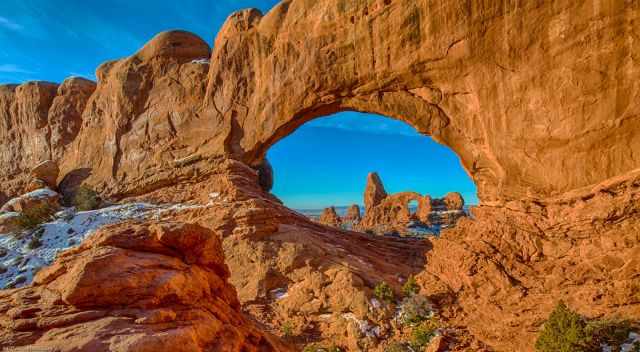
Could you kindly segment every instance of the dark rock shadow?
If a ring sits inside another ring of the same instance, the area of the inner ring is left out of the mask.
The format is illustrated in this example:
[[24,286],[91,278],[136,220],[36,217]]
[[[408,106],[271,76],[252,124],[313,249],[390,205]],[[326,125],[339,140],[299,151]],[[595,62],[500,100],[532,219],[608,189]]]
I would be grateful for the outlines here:
[[92,173],[92,168],[80,168],[71,171],[65,175],[61,182],[59,183],[58,188],[63,197],[62,201],[65,206],[70,206],[72,202],[75,192],[82,184]]

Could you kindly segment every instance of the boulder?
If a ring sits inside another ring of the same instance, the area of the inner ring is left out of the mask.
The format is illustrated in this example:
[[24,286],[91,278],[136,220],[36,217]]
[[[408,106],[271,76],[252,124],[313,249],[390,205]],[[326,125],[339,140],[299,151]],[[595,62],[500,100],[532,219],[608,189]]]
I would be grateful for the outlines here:
[[262,162],[257,169],[260,187],[266,192],[270,192],[273,187],[274,181],[273,169],[269,161],[265,158]]
[[285,344],[259,331],[251,321],[244,317],[234,289],[227,281],[230,272],[225,264],[220,240],[215,233],[200,226],[173,222],[154,223],[125,223],[106,227],[100,230],[78,248],[69,250],[61,254],[53,265],[43,269],[36,275],[32,286],[5,292],[0,297],[0,323],[5,328],[0,337],[0,348],[9,348],[14,351],[54,350],[63,352],[78,351],[94,352],[181,351],[187,352],[210,351],[212,346],[224,346],[223,350],[246,351],[291,351]]
[[463,210],[464,206],[464,200],[461,194],[457,192],[451,192],[446,194],[442,201],[445,205],[448,211],[449,210]]
[[8,233],[13,232],[20,229],[19,225],[19,221],[21,214],[17,212],[4,212],[0,214],[0,234]]
[[42,188],[12,199],[7,202],[0,208],[0,212],[22,212],[30,208],[45,206],[54,210],[60,208],[60,201],[61,197],[58,193],[47,188]]
[[37,180],[41,180],[50,188],[55,189],[57,185],[57,180],[59,173],[59,168],[56,162],[51,160],[47,160],[40,163],[31,169],[31,176]]

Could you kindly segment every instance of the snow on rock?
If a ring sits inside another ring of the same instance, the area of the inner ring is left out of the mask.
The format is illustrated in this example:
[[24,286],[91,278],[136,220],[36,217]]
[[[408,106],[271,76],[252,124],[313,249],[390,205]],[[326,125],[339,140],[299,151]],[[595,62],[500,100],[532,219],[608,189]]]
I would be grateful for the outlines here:
[[102,226],[130,219],[161,217],[164,213],[203,207],[199,205],[185,205],[181,204],[165,205],[154,205],[143,203],[129,203],[131,204],[118,205],[91,211],[75,212],[73,208],[67,208],[55,214],[53,221],[41,225],[34,230],[11,233],[0,234],[0,289],[20,287],[29,284],[39,269],[52,263],[59,252],[78,245],[86,238]]
[[201,59],[196,59],[191,61],[191,63],[198,64],[206,64],[206,65],[210,64],[210,62],[208,58],[199,58]]
[[36,199],[49,198],[58,196],[58,193],[50,189],[46,188],[41,188],[25,194],[20,197],[23,197]]
[[[634,332],[630,332],[628,337],[620,347],[619,352],[633,352],[640,348],[640,334]],[[614,350],[612,347],[606,344],[601,344],[601,352],[613,352]]]
[[367,320],[361,320],[356,317],[352,312],[342,314],[342,318],[348,320],[353,321],[357,326],[362,335],[369,337],[379,337],[381,332],[380,327],[372,324]]
[[285,288],[277,288],[270,291],[271,295],[277,300],[280,300],[285,298],[288,297],[288,294],[286,286]]
[[639,334],[635,332],[630,332],[627,340],[621,346],[620,352],[632,352],[636,350],[636,348],[640,348],[640,334]]

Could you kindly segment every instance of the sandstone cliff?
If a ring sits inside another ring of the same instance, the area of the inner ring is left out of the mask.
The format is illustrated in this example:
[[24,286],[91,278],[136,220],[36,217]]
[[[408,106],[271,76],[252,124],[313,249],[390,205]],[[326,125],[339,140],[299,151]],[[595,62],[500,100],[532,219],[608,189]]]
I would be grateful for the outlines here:
[[[458,350],[531,350],[538,330],[555,301],[564,299],[583,315],[640,319],[639,282],[640,126],[639,3],[632,1],[415,2],[410,0],[320,1],[286,0],[264,15],[253,9],[231,14],[216,39],[213,51],[198,37],[180,30],[159,34],[133,56],[99,66],[96,83],[71,78],[60,85],[38,81],[0,87],[0,203],[27,190],[32,166],[49,158],[60,164],[59,184],[65,188],[84,182],[111,200],[143,199],[158,202],[194,202],[202,205],[173,220],[196,222],[219,233],[240,303],[272,331],[286,321],[310,338],[327,338],[355,351],[392,334],[370,299],[374,285],[384,279],[397,291],[400,279],[416,274],[423,293],[438,303],[446,323],[459,328],[474,341]],[[130,240],[140,227],[130,223],[114,233],[128,241],[90,242],[62,257],[29,288],[1,292],[3,346],[34,344],[65,348],[66,332],[76,337],[68,345],[159,346],[173,333],[188,347],[199,348],[215,341],[251,348],[282,348],[241,317],[230,286],[224,282],[221,259],[206,263],[192,260],[192,248],[166,246],[153,239]],[[346,109],[377,113],[405,121],[455,151],[478,187],[481,204],[473,215],[440,238],[417,244],[363,237],[317,225],[291,212],[265,191],[272,177],[259,181],[267,149],[309,120]],[[73,275],[107,258],[117,259],[132,251],[144,276],[128,281],[123,275],[129,267],[113,265],[99,275]],[[161,271],[179,279],[181,285],[147,286]],[[109,290],[118,284],[134,293],[133,306]],[[100,278],[108,284],[90,292],[85,286]],[[365,327],[377,325],[379,337]],[[105,305],[91,306],[88,296]],[[284,286],[288,296],[277,295]],[[196,236],[203,245],[211,242]]]

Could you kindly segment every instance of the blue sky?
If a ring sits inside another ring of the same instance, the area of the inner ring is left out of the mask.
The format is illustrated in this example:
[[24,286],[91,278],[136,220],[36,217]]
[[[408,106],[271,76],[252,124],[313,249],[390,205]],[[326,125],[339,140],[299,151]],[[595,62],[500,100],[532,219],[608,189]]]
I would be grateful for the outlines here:
[[477,204],[476,187],[463,169],[457,156],[448,148],[421,134],[405,123],[382,116],[352,112],[345,112],[314,120],[304,125],[271,148],[267,155],[274,169],[275,181],[273,193],[279,196],[288,206],[298,209],[315,209],[333,205],[362,204],[367,174],[372,171],[378,172],[388,192],[415,191],[440,198],[450,191],[460,192],[469,204]]
[[[95,70],[102,62],[131,55],[159,32],[172,29],[182,29],[196,33],[211,45],[217,32],[230,13],[243,8],[254,7],[266,12],[276,4],[277,0],[184,0],[178,1],[120,0],[98,1],[76,0],[55,1],[49,0],[0,0],[0,84],[39,80],[59,82],[70,76],[81,76],[95,80]],[[317,119],[305,125],[273,147],[268,154],[276,174],[274,191],[287,205],[297,208],[318,208],[330,205],[343,205],[361,203],[367,172],[378,170],[389,192],[409,190],[440,196],[449,191],[460,191],[470,203],[477,203],[475,187],[462,169],[456,156],[448,149],[421,135],[404,123],[379,116],[354,113],[343,113],[335,116]]]

